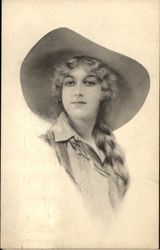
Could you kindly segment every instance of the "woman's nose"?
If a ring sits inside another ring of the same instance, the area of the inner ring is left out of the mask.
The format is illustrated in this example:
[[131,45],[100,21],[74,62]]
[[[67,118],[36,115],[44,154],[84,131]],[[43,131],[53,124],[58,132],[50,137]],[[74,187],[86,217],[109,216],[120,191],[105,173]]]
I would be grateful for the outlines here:
[[83,84],[79,82],[79,84],[78,82],[75,86],[75,90],[74,94],[77,95],[83,96],[84,94]]

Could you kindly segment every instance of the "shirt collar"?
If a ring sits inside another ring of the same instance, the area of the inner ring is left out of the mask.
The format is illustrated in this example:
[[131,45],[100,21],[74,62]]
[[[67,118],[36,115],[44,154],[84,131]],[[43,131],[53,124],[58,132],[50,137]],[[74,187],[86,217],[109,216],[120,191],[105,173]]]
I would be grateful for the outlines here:
[[[67,118],[64,112],[63,111],[55,121],[54,125],[51,127],[51,131],[53,131],[55,139],[55,142],[66,141],[74,137],[76,141],[83,141],[83,140],[77,132],[73,129],[69,123]],[[104,153],[100,151],[99,153],[99,157],[100,157],[102,162],[104,161],[105,157]]]
[[55,138],[55,142],[64,141],[68,140],[73,137],[77,140],[80,138],[79,136],[71,126],[69,123],[67,118],[64,112],[62,112],[57,119],[56,119],[54,124],[51,129],[53,131]]

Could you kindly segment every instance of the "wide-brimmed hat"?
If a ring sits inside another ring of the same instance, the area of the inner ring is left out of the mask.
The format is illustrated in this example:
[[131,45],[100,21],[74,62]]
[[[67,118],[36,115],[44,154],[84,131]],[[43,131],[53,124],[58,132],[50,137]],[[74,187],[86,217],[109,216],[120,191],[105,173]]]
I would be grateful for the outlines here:
[[57,118],[61,111],[57,96],[53,94],[51,79],[53,72],[54,65],[60,62],[65,61],[74,56],[80,56],[82,55],[96,58],[100,60],[105,64],[110,66],[112,70],[119,74],[124,79],[118,87],[119,93],[114,102],[112,102],[109,112],[103,114],[103,117],[108,126],[113,130],[118,128],[127,122],[136,114],[143,104],[148,94],[150,84],[148,72],[140,63],[128,57],[103,47],[93,42],[73,31],[67,28],[59,28],[50,32],[43,37],[38,42],[29,52],[25,58],[21,66],[20,76],[22,89],[24,97],[30,109],[35,113],[44,119],[51,120]]

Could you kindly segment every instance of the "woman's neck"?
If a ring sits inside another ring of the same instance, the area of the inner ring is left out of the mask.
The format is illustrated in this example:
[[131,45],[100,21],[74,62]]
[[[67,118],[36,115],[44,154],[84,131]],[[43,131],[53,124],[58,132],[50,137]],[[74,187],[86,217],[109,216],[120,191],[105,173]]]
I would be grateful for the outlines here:
[[70,124],[73,128],[79,135],[79,136],[83,138],[84,140],[89,141],[93,139],[93,135],[92,134],[95,123],[95,119],[90,119],[89,121],[85,121],[81,119],[74,119],[74,121],[69,118],[69,122]]

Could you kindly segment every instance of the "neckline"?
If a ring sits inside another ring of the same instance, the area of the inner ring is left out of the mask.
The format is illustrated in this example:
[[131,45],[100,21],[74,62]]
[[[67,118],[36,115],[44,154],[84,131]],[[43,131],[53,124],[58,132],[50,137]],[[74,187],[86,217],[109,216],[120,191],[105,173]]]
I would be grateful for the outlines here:
[[75,139],[76,142],[79,142],[85,144],[88,148],[91,154],[92,158],[93,158],[99,163],[100,163],[101,166],[103,166],[106,158],[105,156],[103,162],[100,157],[97,153],[93,147],[92,147],[87,143],[81,140],[77,140]]

